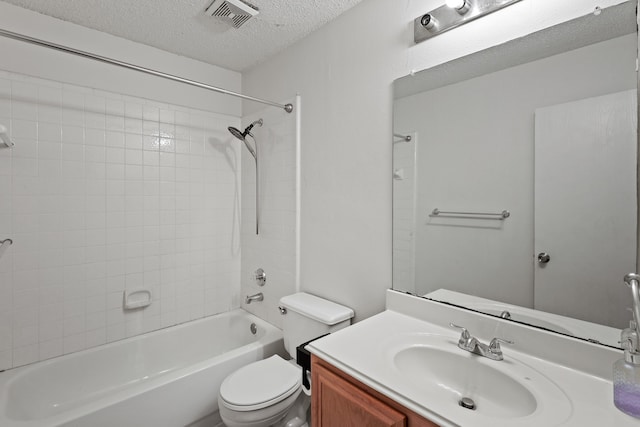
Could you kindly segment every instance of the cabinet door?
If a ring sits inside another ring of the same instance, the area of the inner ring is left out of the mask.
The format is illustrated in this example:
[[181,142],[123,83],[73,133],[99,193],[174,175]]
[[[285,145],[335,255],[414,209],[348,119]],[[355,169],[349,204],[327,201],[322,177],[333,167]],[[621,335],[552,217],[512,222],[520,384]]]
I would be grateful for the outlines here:
[[314,405],[312,411],[312,423],[314,427],[406,427],[406,416],[321,366],[315,365],[313,369],[313,393]]

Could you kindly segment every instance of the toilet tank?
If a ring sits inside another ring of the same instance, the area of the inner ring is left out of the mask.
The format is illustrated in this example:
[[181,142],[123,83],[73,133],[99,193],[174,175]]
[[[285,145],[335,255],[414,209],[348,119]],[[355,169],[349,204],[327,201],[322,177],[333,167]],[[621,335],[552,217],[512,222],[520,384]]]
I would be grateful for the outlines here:
[[354,313],[352,309],[316,296],[305,293],[298,293],[281,298],[280,305],[286,309],[283,322],[284,347],[292,358],[296,358],[296,347],[303,343],[321,335],[339,330],[350,325]]

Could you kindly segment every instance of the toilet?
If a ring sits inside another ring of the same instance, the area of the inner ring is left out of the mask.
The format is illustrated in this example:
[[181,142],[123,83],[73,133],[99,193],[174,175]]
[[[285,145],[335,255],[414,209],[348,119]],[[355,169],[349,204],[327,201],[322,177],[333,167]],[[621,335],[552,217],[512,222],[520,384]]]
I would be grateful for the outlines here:
[[220,387],[218,401],[221,418],[227,427],[307,427],[307,412],[310,402],[310,390],[305,390],[302,384],[302,369],[295,362],[297,346],[324,334],[336,331],[350,325],[354,313],[352,309],[306,293],[299,293],[283,297],[280,301],[284,314],[283,327],[284,345],[287,352],[293,359],[288,361],[277,355],[246,365],[227,376]]

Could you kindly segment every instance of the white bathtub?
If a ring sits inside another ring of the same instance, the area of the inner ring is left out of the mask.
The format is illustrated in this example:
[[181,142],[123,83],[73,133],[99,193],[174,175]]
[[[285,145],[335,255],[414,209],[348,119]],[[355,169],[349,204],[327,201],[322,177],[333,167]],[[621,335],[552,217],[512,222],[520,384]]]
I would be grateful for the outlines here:
[[[182,427],[204,419],[214,420],[217,413],[217,394],[222,380],[234,370],[253,361],[284,352],[280,330],[241,309],[233,311],[61,357],[0,373],[0,427],[49,427],[58,426],[91,427],[163,427]],[[257,333],[252,335],[250,328],[251,323],[257,324]]]

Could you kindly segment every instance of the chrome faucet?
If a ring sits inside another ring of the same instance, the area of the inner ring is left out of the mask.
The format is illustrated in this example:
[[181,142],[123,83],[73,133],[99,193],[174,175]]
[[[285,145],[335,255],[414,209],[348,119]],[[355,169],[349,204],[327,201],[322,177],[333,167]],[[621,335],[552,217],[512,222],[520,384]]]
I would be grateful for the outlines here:
[[250,295],[246,296],[245,301],[246,304],[251,304],[251,302],[256,301],[263,301],[264,298],[263,293],[256,293],[258,294]]
[[503,360],[503,355],[500,343],[513,344],[515,342],[499,338],[493,338],[488,345],[482,343],[476,338],[471,335],[466,328],[450,323],[450,326],[461,330],[462,332],[458,342],[458,347],[466,351],[497,361]]
[[623,329],[621,333],[621,345],[625,352],[625,360],[630,363],[636,364],[640,364],[640,275],[633,273],[625,275],[624,279],[625,283],[631,288],[632,294],[632,314],[633,320],[631,320],[629,328]]

